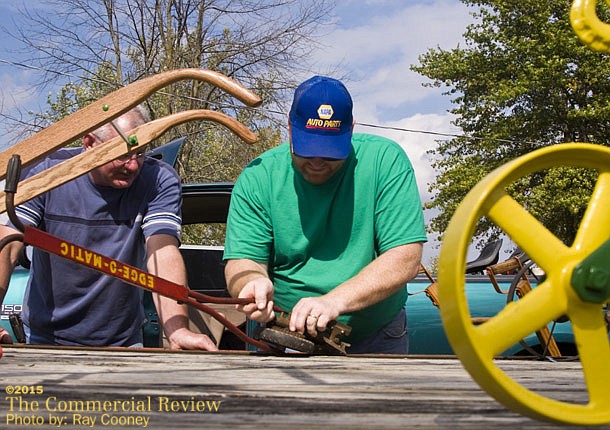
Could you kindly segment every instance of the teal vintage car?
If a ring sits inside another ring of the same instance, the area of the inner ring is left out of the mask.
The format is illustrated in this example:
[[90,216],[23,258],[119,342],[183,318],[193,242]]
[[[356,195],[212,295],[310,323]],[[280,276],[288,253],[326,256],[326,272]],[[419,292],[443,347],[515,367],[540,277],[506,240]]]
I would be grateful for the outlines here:
[[[406,305],[408,318],[409,336],[409,354],[435,355],[440,354],[454,354],[443,328],[440,313],[423,291],[430,284],[430,280],[424,276],[419,276],[408,284],[409,297]],[[507,304],[507,295],[498,293],[495,289],[489,277],[482,275],[466,275],[466,291],[470,311],[472,318],[484,318],[496,315]],[[577,353],[570,321],[551,323],[548,328],[552,334],[562,356],[575,356]],[[502,352],[502,356],[527,355],[543,357],[548,355],[543,344],[534,332],[521,342]],[[497,276],[498,283],[504,291],[508,291],[514,279],[512,275]]]

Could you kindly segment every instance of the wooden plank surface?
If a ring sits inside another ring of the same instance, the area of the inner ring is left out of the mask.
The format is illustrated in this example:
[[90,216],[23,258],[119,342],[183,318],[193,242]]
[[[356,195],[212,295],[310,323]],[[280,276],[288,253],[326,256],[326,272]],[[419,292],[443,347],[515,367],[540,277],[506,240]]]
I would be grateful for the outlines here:
[[[101,350],[16,347],[5,347],[0,367],[3,395],[0,399],[0,429],[50,428],[62,418],[64,428],[123,428],[185,429],[220,428],[230,429],[377,428],[397,429],[412,428],[557,428],[558,425],[539,422],[509,411],[481,390],[456,359],[411,356],[341,357],[270,356],[251,353],[162,352],[121,349]],[[527,387],[550,397],[569,402],[586,403],[587,399],[579,363],[573,361],[556,363],[527,360],[507,360],[501,362],[502,369]],[[34,393],[20,395],[17,387]],[[42,420],[43,425],[35,425],[34,420]]]

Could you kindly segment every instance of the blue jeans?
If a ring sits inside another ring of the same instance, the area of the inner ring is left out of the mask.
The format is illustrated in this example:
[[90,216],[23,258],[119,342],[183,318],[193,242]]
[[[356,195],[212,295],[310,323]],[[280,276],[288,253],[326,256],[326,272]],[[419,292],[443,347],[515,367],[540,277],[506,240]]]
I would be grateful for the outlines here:
[[[29,326],[23,324],[24,333],[26,338],[26,344],[53,345],[58,345],[53,339],[48,338],[41,334],[37,333],[32,333]],[[136,331],[136,333],[123,345],[132,348],[143,348],[143,335],[142,331]]]
[[352,343],[350,347],[346,348],[347,354],[367,354],[371,353],[380,354],[408,354],[408,335],[406,313],[404,306],[399,313],[387,324],[381,328],[374,334],[360,341]]

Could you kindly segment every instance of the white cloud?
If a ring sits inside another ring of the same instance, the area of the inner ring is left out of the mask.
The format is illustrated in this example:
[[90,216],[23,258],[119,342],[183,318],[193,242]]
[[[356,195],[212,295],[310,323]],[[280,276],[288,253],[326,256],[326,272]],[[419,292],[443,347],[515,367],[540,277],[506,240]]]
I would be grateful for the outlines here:
[[16,107],[21,107],[28,104],[37,99],[41,95],[36,91],[35,91],[29,83],[29,78],[21,76],[22,74],[15,75],[15,74],[0,73],[0,106],[4,111],[11,110]]
[[[359,99],[375,105],[378,111],[414,104],[428,97],[439,97],[440,91],[421,87],[425,78],[409,70],[410,66],[418,63],[418,57],[429,49],[439,46],[445,49],[453,49],[460,42],[467,25],[472,19],[466,6],[456,0],[440,0],[431,2],[406,2],[392,8],[382,6],[367,7],[365,3],[354,7],[369,18],[364,22],[348,28],[345,24],[327,37],[328,49],[320,53],[318,60],[322,63],[330,63],[342,61],[343,71],[351,80],[347,83],[355,99]],[[372,3],[391,3],[380,0]],[[448,99],[441,105],[447,107]]]

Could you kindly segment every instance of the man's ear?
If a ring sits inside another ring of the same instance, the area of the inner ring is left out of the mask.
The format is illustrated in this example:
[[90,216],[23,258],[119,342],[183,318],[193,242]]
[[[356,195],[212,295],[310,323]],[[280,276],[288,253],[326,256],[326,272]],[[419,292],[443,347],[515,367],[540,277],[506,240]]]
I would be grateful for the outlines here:
[[92,133],[89,133],[82,137],[83,147],[87,150],[92,149],[96,142],[96,139]]

